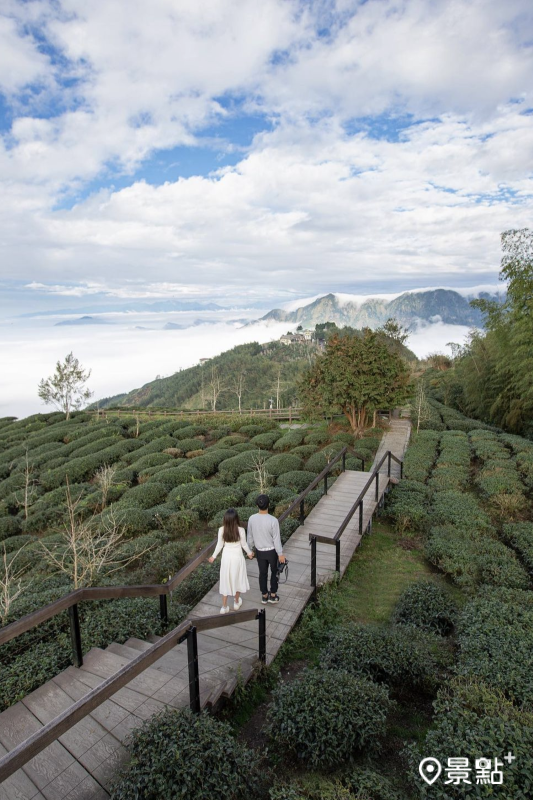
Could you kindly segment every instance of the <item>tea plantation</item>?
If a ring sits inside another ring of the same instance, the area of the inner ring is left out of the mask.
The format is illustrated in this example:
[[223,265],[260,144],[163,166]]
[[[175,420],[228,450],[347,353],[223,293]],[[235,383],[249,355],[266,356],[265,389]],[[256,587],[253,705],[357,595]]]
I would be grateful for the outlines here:
[[[288,430],[270,422],[244,416],[204,416],[199,422],[161,417],[139,424],[133,416],[102,420],[81,411],[67,421],[61,413],[41,414],[18,421],[11,418],[0,419],[0,556],[5,557],[4,565],[21,583],[21,593],[3,613],[0,623],[5,625],[71,591],[74,585],[64,533],[69,520],[68,497],[74,522],[96,533],[115,529],[119,537],[113,557],[78,585],[143,584],[164,582],[215,536],[225,509],[236,506],[243,524],[257,510],[253,502],[259,492],[258,465],[264,470],[273,512],[279,514],[346,443],[354,444],[352,436],[338,426]],[[0,647],[1,672],[0,709],[8,707],[71,663],[67,614],[62,614]],[[140,598],[81,604],[80,613],[84,649],[162,632],[157,600]],[[177,588],[169,607],[169,625],[177,624],[216,581],[219,567],[204,565]],[[357,455],[348,457],[346,467],[359,470],[363,458],[369,465],[380,441],[372,433],[357,442]],[[282,537],[287,539],[299,523],[291,517],[282,525]],[[307,497],[308,508],[317,503],[323,493],[320,486]]]

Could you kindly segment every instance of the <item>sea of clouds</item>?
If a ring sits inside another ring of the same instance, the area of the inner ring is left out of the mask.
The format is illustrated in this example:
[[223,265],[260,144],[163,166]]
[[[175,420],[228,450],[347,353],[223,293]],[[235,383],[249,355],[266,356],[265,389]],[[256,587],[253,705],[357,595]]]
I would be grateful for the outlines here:
[[[237,345],[253,341],[265,342],[276,339],[297,324],[279,323],[260,323],[250,326],[227,322],[236,315],[235,311],[222,314],[168,314],[164,315],[118,314],[108,317],[113,324],[97,326],[55,326],[56,319],[44,318],[29,321],[23,325],[5,324],[0,326],[0,417],[8,415],[22,417],[46,410],[36,393],[39,381],[53,374],[56,362],[72,351],[84,367],[93,370],[88,385],[94,393],[94,399],[108,397],[137,388],[159,375],[166,377],[177,371],[197,364],[200,358],[209,358]],[[437,321],[431,324],[421,324],[409,337],[408,346],[421,358],[434,351],[448,352],[447,342],[462,342],[469,329],[463,326],[447,325]],[[191,316],[213,319],[213,324],[203,324],[181,330],[162,330],[160,326],[169,320],[183,325],[192,322]]]

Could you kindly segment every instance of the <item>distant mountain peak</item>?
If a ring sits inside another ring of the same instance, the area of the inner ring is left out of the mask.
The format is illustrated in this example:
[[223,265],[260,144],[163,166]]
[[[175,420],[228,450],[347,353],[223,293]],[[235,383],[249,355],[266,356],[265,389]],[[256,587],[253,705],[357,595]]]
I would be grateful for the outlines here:
[[[415,327],[420,322],[441,321],[448,324],[482,327],[482,315],[479,310],[471,307],[467,296],[452,289],[444,288],[436,288],[393,294],[362,297],[329,293],[301,306],[292,310],[274,309],[262,317],[259,322],[269,321],[295,323],[311,328],[320,323],[333,322],[340,326],[347,325],[356,328],[370,327],[374,329],[383,325],[391,316],[404,326]],[[493,295],[483,291],[483,297],[501,302],[504,296],[501,292]]]

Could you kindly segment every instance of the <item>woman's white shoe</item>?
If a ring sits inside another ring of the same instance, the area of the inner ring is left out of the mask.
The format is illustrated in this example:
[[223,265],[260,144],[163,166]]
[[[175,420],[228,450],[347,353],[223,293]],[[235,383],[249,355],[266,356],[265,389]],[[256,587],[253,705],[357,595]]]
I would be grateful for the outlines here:
[[225,614],[229,612],[229,607],[227,606],[222,606],[220,610],[220,614]]
[[240,600],[234,602],[233,610],[236,611],[237,611],[241,608],[242,604],[242,598],[238,599]]

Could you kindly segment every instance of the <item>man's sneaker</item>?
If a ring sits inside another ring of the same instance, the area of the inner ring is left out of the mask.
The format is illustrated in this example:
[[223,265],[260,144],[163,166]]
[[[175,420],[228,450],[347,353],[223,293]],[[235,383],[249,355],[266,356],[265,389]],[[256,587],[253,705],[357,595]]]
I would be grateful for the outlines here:
[[219,613],[222,614],[230,613],[229,612],[229,606],[222,606]]
[[275,595],[269,595],[268,599],[268,603],[272,603],[274,604],[279,603],[280,599],[278,595],[277,594]]
[[269,596],[270,597],[267,593],[267,595],[262,595],[261,599],[261,603],[264,605],[266,605],[269,600]]

